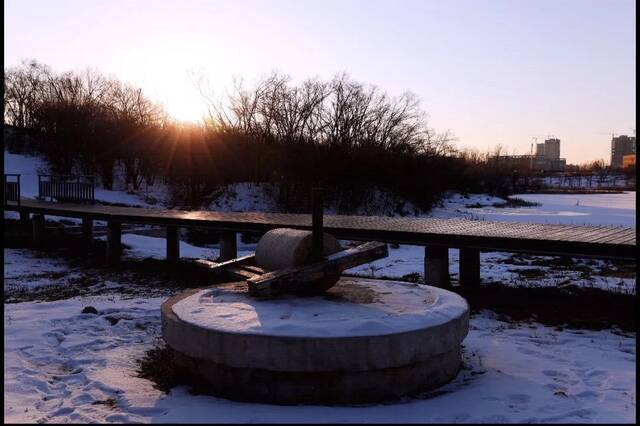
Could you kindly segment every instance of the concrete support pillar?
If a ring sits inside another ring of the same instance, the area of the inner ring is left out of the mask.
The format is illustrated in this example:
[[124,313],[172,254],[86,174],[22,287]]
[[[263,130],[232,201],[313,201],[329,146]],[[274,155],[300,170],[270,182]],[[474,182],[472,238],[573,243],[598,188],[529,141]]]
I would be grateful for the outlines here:
[[82,239],[84,247],[87,253],[87,255],[90,250],[92,245],[93,235],[93,220],[90,216],[86,216],[82,218]]
[[429,245],[425,247],[425,284],[440,287],[446,287],[450,285],[449,265],[448,248],[444,246],[437,246]]
[[34,247],[41,247],[44,245],[45,221],[44,215],[38,214],[34,214],[31,219],[32,229],[32,239]]
[[178,261],[180,257],[179,246],[180,241],[178,232],[179,228],[172,226],[166,226],[166,243],[167,247],[166,252],[168,261],[174,263]]
[[122,227],[120,222],[108,221],[107,228],[108,226],[107,235],[107,251],[106,256],[107,260],[107,264],[112,265],[119,263],[121,252],[121,235]]
[[480,281],[480,251],[472,248],[461,248],[459,251],[459,283],[464,286],[477,285]]
[[225,261],[233,259],[237,257],[237,249],[236,232],[230,231],[225,231],[221,233],[220,242],[220,261]]

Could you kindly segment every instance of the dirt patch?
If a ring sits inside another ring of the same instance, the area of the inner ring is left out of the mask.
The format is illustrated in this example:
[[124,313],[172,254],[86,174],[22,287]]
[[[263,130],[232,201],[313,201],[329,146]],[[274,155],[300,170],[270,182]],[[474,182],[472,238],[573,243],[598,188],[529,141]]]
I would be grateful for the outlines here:
[[375,303],[378,299],[376,292],[369,288],[363,285],[355,283],[341,283],[326,292],[324,298],[328,300],[340,302],[360,303],[365,304]]
[[97,400],[91,403],[94,405],[103,405],[111,409],[113,409],[117,408],[117,400],[114,398],[108,398],[104,400]]
[[497,203],[493,203],[492,206],[496,208],[507,208],[528,207],[533,207],[542,205],[536,202],[527,201],[523,199],[515,197],[507,197],[505,202]]
[[508,270],[509,272],[518,274],[519,276],[523,278],[530,279],[542,278],[546,276],[547,272],[542,269],[537,268],[533,268],[531,269],[516,269],[518,270],[512,269]]
[[138,366],[136,372],[138,377],[150,380],[155,388],[164,392],[169,393],[170,389],[180,384],[183,384],[185,375],[176,366],[172,349],[163,344],[160,345],[147,351],[143,357],[137,361]]

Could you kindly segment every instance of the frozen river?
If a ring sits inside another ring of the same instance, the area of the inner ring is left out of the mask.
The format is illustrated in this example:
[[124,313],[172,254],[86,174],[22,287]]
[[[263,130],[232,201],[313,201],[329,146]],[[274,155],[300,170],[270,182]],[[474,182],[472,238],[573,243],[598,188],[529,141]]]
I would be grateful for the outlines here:
[[626,192],[622,193],[586,194],[518,194],[514,196],[528,201],[539,203],[539,206],[531,207],[506,208],[486,207],[465,209],[479,218],[487,220],[519,222],[602,225],[635,227],[636,217],[636,192]]

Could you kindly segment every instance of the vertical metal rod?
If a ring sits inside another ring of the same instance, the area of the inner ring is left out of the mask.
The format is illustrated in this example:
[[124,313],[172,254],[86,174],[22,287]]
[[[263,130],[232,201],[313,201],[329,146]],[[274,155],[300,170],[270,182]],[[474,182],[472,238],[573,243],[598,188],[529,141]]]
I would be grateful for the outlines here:
[[107,264],[111,265],[115,265],[119,262],[122,249],[121,248],[121,233],[122,228],[120,222],[108,221],[107,224],[108,228],[107,239],[107,252],[106,254]]
[[172,263],[178,262],[180,257],[180,241],[179,236],[178,227],[172,226],[166,226],[166,248],[167,260]]
[[225,261],[233,259],[237,257],[237,239],[236,232],[232,231],[222,231],[220,239],[220,255],[219,257],[220,261]]
[[312,213],[312,250],[311,252],[312,260],[319,260],[323,258],[323,192],[322,188],[313,188],[312,191],[311,203]]
[[463,286],[468,286],[480,284],[480,252],[478,249],[468,248],[459,248],[459,283]]
[[82,219],[82,235],[83,245],[85,250],[85,254],[89,254],[91,250],[92,243],[93,237],[93,220],[91,216],[84,216]]
[[35,247],[40,248],[44,246],[45,236],[45,220],[44,215],[40,214],[34,214],[32,218],[32,240]]

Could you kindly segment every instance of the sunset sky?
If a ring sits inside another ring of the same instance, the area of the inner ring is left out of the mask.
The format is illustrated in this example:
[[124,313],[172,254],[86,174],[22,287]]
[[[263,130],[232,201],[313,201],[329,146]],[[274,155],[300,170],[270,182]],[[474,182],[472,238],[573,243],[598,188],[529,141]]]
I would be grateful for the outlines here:
[[457,146],[486,150],[500,144],[509,148],[509,152],[528,153],[533,139],[554,135],[562,140],[561,155],[574,163],[602,158],[608,161],[611,134],[635,134],[636,9],[634,0],[533,0],[311,1],[160,1],[63,1],[5,0],[4,67],[18,65],[22,59],[33,58],[59,71],[92,67],[143,88],[154,99],[163,103],[168,112],[177,119],[194,120],[206,109],[188,73],[205,74],[219,94],[232,83],[232,76],[241,76],[249,83],[275,69],[291,75],[296,82],[312,76],[327,79],[345,70],[355,80],[376,85],[395,96],[409,89],[420,97],[432,127],[453,132],[458,138]]

